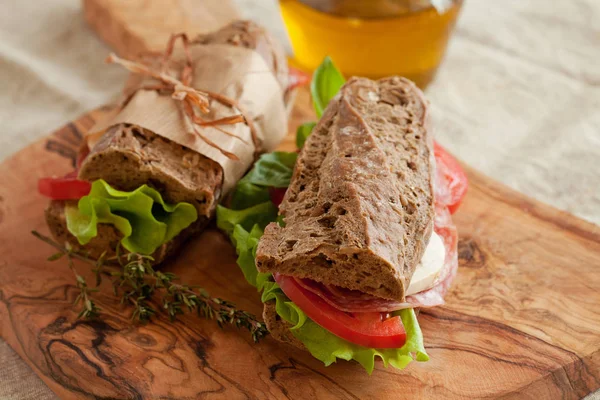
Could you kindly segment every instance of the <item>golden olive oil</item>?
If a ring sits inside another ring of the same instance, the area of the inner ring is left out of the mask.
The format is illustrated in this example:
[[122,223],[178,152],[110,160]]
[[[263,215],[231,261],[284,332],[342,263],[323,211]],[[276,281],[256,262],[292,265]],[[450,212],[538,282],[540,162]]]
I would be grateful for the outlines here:
[[442,59],[462,3],[462,1],[445,0],[444,7],[433,8],[431,1],[412,0],[280,0],[281,11],[291,40],[294,52],[293,64],[302,69],[312,71],[319,65],[325,56],[330,55],[336,64],[346,76],[365,76],[373,79],[391,75],[399,75],[407,77],[423,88],[431,81]]

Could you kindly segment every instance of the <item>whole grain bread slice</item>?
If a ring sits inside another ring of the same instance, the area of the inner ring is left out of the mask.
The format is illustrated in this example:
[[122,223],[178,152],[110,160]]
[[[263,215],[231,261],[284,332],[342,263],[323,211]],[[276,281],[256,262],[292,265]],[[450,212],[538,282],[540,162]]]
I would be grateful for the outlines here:
[[434,204],[432,183],[434,164],[431,135],[427,126],[427,103],[422,93],[412,82],[400,77],[391,77],[375,81],[364,78],[354,78],[348,81],[330,103],[299,156],[290,185],[280,209],[286,226],[273,223],[267,226],[258,246],[256,260],[258,270],[310,279],[390,299],[403,300],[405,291],[427,245],[433,226]]

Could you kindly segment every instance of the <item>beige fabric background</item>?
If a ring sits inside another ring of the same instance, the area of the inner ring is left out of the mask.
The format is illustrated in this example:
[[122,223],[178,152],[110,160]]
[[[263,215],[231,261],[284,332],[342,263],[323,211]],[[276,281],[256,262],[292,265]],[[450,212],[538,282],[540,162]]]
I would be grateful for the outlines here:
[[[437,139],[464,161],[486,174],[526,194],[600,225],[600,53],[600,2],[596,0],[551,1],[545,0],[467,0],[446,60],[435,82],[426,92],[432,104]],[[117,96],[126,73],[116,66],[105,67],[103,60],[109,51],[87,27],[82,19],[79,0],[0,0],[0,119],[4,128],[0,136],[0,160],[89,109],[106,103]],[[54,395],[0,338],[0,399],[55,399]],[[285,34],[272,0],[237,0],[244,8],[246,15],[255,17],[283,38]],[[589,397],[600,400],[600,395]]]

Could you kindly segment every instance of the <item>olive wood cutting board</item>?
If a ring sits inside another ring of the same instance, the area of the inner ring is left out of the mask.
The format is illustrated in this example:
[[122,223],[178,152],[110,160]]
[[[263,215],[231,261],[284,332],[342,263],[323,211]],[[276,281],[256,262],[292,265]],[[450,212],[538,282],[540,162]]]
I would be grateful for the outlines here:
[[[113,297],[108,282],[95,297],[103,311],[102,319],[91,321],[76,320],[77,310],[71,305],[77,294],[71,272],[63,261],[45,261],[54,250],[29,234],[34,229],[47,233],[42,211],[48,202],[36,192],[37,178],[71,171],[76,149],[82,135],[106,110],[94,110],[6,160],[1,166],[0,197],[0,334],[61,398],[149,399],[326,398],[485,398],[578,399],[600,387],[600,228],[521,195],[466,167],[471,186],[461,209],[454,217],[459,231],[460,270],[445,306],[421,311],[419,318],[431,360],[426,363],[413,363],[405,370],[384,369],[380,362],[370,377],[358,364],[341,361],[327,368],[309,354],[267,338],[254,345],[248,333],[230,327],[220,330],[214,322],[187,315],[172,323],[162,315],[146,326],[131,323],[128,314]],[[164,269],[177,273],[188,283],[201,285],[213,295],[234,301],[239,307],[260,316],[262,309],[259,294],[246,282],[235,264],[236,254],[224,235],[212,228],[194,240]],[[304,89],[299,95],[290,128],[313,118],[308,95]],[[291,133],[281,149],[294,149]],[[89,265],[75,264],[80,271],[89,271]]]

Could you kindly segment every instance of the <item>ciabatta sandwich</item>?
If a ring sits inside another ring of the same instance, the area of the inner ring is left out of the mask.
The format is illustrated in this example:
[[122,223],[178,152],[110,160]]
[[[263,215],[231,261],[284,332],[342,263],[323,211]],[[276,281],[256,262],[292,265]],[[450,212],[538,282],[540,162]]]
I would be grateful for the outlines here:
[[[400,77],[391,77],[374,81],[364,78],[351,78],[331,100],[293,164],[293,170],[276,217],[267,225],[258,215],[273,211],[263,202],[244,209],[218,209],[218,224],[231,236],[239,255],[238,262],[249,282],[262,291],[265,321],[274,338],[307,350],[328,365],[338,358],[359,361],[370,373],[376,357],[400,369],[413,360],[428,360],[414,309],[441,305],[457,270],[457,233],[450,216],[450,208],[455,209],[465,193],[466,179],[459,165],[434,142],[428,119],[428,104],[422,93],[412,82]],[[282,169],[265,156],[241,182],[238,192],[252,193],[246,186],[266,187],[269,165],[273,171]],[[286,156],[282,153],[274,153],[285,166]],[[269,188],[273,200],[281,189]]]
[[158,263],[174,252],[185,239],[202,230],[213,216],[217,205],[227,192],[252,165],[256,155],[273,149],[285,134],[287,127],[287,111],[290,95],[287,63],[282,48],[259,25],[246,21],[237,21],[211,34],[201,36],[190,41],[181,36],[183,47],[176,47],[173,40],[163,54],[147,54],[136,63],[112,57],[113,62],[118,62],[133,72],[125,90],[125,100],[113,117],[85,138],[76,174],[63,178],[49,178],[40,180],[40,192],[53,199],[46,211],[47,224],[56,240],[86,251],[94,258],[106,253],[112,254],[119,245],[122,251],[151,255]]

